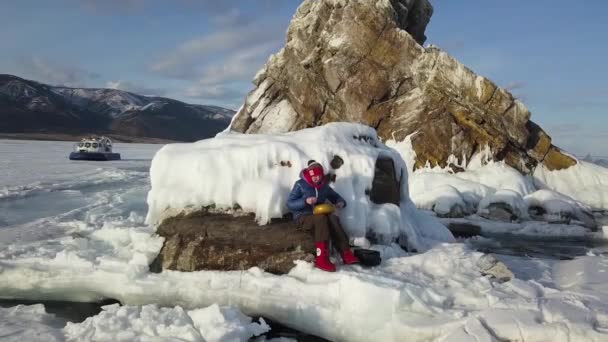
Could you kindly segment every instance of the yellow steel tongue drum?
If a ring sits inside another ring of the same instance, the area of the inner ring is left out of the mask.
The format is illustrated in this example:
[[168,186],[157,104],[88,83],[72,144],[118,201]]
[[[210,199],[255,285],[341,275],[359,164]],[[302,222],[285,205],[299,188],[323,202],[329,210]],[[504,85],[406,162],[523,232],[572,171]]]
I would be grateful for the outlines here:
[[327,204],[322,204],[316,205],[313,209],[314,216],[315,215],[327,215],[333,213],[335,210],[335,206],[332,204]]

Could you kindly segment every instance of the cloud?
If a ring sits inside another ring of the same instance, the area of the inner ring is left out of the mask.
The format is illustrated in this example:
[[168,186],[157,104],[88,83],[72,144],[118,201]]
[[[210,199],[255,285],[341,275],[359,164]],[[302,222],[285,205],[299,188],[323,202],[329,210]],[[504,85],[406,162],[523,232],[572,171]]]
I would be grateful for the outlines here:
[[546,127],[548,132],[550,132],[553,134],[560,134],[564,135],[571,134],[579,134],[583,127],[580,123],[559,123],[561,124],[557,124],[549,125]]
[[186,88],[185,95],[192,98],[198,98],[205,99],[214,98],[222,100],[231,100],[242,95],[241,91],[228,87],[216,85],[203,85],[197,84]]
[[[462,40],[449,40],[442,43],[441,42],[436,44],[439,47],[444,50],[452,53],[461,50],[465,48],[466,46],[465,42]],[[427,43],[427,46],[431,44]]]
[[234,108],[238,107],[251,87],[251,81],[258,70],[262,68],[271,54],[278,52],[285,42],[286,23],[266,22],[262,24],[258,23],[237,27],[221,28],[209,34],[184,42],[151,66],[152,72],[165,77],[181,80],[189,83],[183,91],[183,95],[190,98],[195,98],[200,101],[210,102]]
[[286,30],[289,23],[288,18],[275,15],[285,6],[294,6],[294,1],[274,0],[257,0],[253,2],[245,2],[238,0],[213,1],[209,0],[179,0],[175,3],[204,12],[210,27],[207,34],[176,44],[175,48],[157,59],[148,68],[157,75],[170,79],[179,80],[185,84],[179,96],[231,107],[240,106],[251,87],[251,82],[255,74],[264,64],[272,53],[277,53],[285,43]]
[[[232,25],[252,20],[247,18],[254,18],[254,14],[248,15],[237,10],[244,6],[244,1],[240,0],[72,0],[73,3],[82,7],[95,13],[104,14],[131,12],[137,11],[142,12],[160,4],[169,4],[173,7],[178,7],[190,11],[196,11],[207,15],[216,23],[223,23]],[[260,10],[275,11],[285,6],[292,5],[293,2],[282,0],[258,0],[250,2]],[[236,19],[240,20],[231,20],[230,18]]]
[[276,47],[274,43],[268,43],[236,50],[227,55],[225,59],[219,63],[207,65],[203,71],[200,81],[201,84],[211,85],[237,81],[250,81],[258,70],[261,68],[271,53],[275,51]]
[[588,154],[597,155],[606,155],[606,147],[608,144],[608,133],[597,130],[582,130],[568,133],[556,134],[552,135],[553,143],[569,152],[583,156]]
[[174,51],[162,58],[151,66],[151,70],[166,77],[189,80],[197,79],[205,65],[214,57],[224,59],[223,54],[230,53],[234,53],[241,49],[259,45],[267,46],[273,43],[276,49],[283,43],[285,34],[285,28],[271,27],[267,25],[251,25],[242,27],[215,32],[180,44]]
[[132,12],[140,9],[149,1],[143,0],[73,0],[73,2],[84,7],[85,9],[93,12],[94,13],[109,14],[117,12]]
[[595,108],[606,108],[608,105],[608,88],[591,88],[589,89],[582,89],[570,92],[564,96],[560,97],[558,102],[560,106],[569,108],[570,109],[577,109],[581,110]]
[[520,89],[521,89],[527,86],[527,83],[523,81],[514,81],[509,83],[505,86],[505,90],[512,91]]
[[232,109],[236,109],[244,102],[246,91],[240,89],[232,86],[195,84],[186,88],[183,95],[191,99],[195,99],[203,101],[208,104],[213,104]]
[[208,65],[203,69],[199,80],[194,84],[188,87],[185,92],[185,96],[209,102],[212,101],[226,105],[232,108],[238,107],[244,100],[246,94],[250,87],[250,83],[257,71],[261,68],[271,52],[274,50],[274,44],[263,44],[263,45],[248,47],[234,51],[227,55],[223,61],[213,64]]
[[603,126],[602,122],[589,123],[571,122],[561,122],[563,123],[548,124],[543,126],[551,137],[553,144],[568,151],[577,155],[586,155],[590,153],[594,155],[605,155],[608,144],[608,133],[599,127]]
[[147,87],[143,85],[133,83],[128,81],[119,80],[117,81],[110,81],[106,82],[106,88],[121,90],[130,92],[142,95],[151,96],[163,96],[167,93],[167,89],[159,88],[155,88]]
[[91,81],[98,79],[100,75],[96,73],[85,70],[77,66],[57,63],[41,57],[32,57],[20,60],[19,63],[25,72],[26,77],[34,79],[34,80],[53,85],[58,85],[76,87],[81,87],[85,86]]

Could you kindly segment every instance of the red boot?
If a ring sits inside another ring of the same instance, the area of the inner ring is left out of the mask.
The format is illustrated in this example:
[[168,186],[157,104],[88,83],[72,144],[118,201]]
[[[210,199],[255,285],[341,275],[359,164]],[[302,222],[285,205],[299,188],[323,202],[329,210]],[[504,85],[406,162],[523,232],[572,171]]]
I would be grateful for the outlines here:
[[350,248],[349,248],[344,251],[343,251],[341,255],[344,263],[345,265],[356,264],[360,263],[359,259],[355,256]]
[[316,242],[316,255],[315,266],[320,269],[329,272],[335,272],[336,268],[334,264],[330,261],[329,257],[329,253],[327,243],[323,241],[324,242]]

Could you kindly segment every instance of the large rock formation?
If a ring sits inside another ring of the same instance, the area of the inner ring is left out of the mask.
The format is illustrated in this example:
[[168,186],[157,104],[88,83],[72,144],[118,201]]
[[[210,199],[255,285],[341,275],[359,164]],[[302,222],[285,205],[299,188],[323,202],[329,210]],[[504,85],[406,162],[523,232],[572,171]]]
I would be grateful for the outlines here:
[[550,137],[537,125],[530,121],[530,113],[523,103],[489,80],[476,74],[443,51],[435,47],[423,48],[420,44],[425,41],[424,31],[433,11],[429,0],[305,0],[298,10],[288,30],[286,46],[270,59],[254,80],[256,88],[248,96],[232,125],[232,130],[250,133],[273,133],[291,131],[335,121],[345,121],[362,123],[375,127],[382,138],[400,140],[413,133],[412,143],[417,153],[416,168],[427,164],[446,166],[450,155],[467,160],[485,145],[489,145],[495,158],[503,160],[526,174],[542,161],[551,170],[567,168],[577,162],[552,145]]

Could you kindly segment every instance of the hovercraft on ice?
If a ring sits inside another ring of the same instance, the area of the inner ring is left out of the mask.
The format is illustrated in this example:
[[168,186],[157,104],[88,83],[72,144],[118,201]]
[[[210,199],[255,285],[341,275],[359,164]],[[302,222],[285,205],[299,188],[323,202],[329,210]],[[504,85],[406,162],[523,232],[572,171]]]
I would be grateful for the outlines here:
[[112,153],[112,141],[103,135],[102,137],[90,137],[84,138],[79,142],[74,145],[74,152],[70,153],[69,158],[71,160],[86,160],[99,161],[120,160],[121,158],[120,153]]

